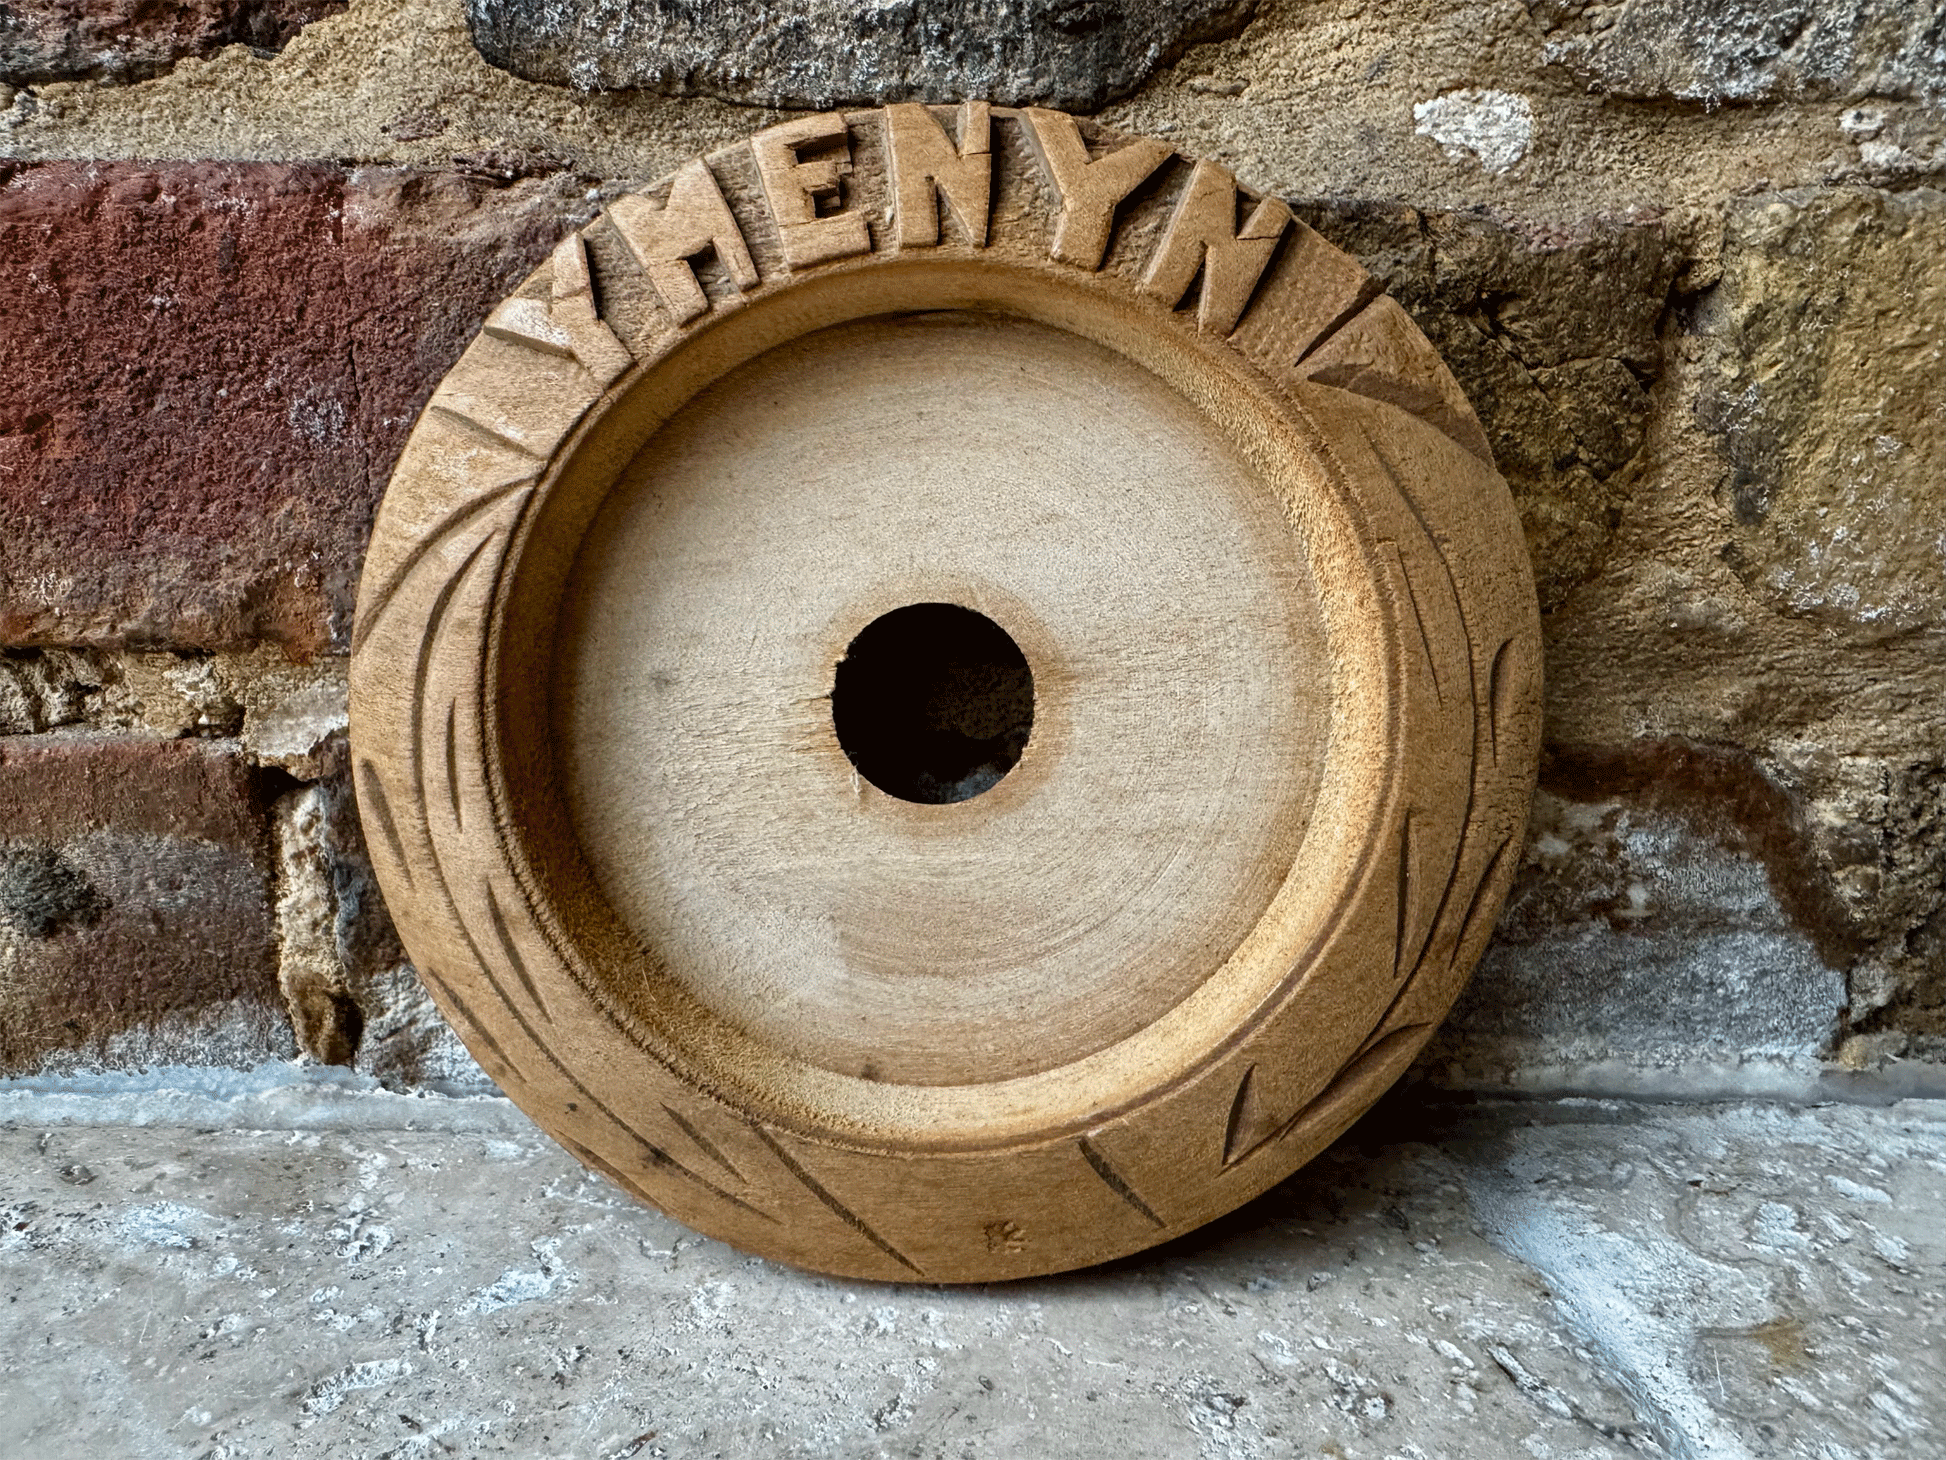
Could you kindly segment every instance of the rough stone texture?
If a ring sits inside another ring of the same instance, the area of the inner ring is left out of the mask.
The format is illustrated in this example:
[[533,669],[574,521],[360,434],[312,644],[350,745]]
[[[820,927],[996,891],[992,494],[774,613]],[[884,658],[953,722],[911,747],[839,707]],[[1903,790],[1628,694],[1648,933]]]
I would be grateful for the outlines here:
[[[1469,6],[1438,0],[1401,0],[1376,24],[1366,0],[1266,0],[1236,39],[1195,47],[1102,117],[1116,126],[1174,136],[1188,152],[1223,159],[1255,184],[1289,195],[1401,200],[1426,209],[1487,210],[1506,217],[1569,227],[1595,217],[1716,204],[1755,189],[1936,176],[1945,162],[1946,118],[1938,109],[1884,97],[1857,107],[1797,100],[1711,111],[1615,105],[1543,58],[1544,32],[1519,0]],[[764,119],[710,99],[675,100],[647,92],[591,93],[523,81],[484,62],[455,0],[363,0],[344,14],[308,25],[278,57],[258,58],[237,47],[137,87],[62,85],[21,89],[10,110],[0,95],[0,151],[21,158],[293,158],[432,167],[498,150],[558,158],[588,176],[651,178],[688,156],[742,137]],[[1523,98],[1532,114],[1530,144],[1519,164],[1487,173],[1474,153],[1420,132],[1415,107],[1466,90]]]
[[351,1065],[363,1035],[363,1015],[350,985],[337,941],[337,910],[330,859],[325,843],[326,794],[322,786],[310,785],[289,793],[273,807],[273,838],[278,870],[276,917],[280,944],[279,979],[301,1051],[324,1064]]
[[1941,1106],[1675,1109],[1596,1103],[1452,1108],[1396,1096],[1306,1171],[1214,1227],[1133,1260],[1062,1278],[976,1289],[868,1286],[808,1276],[740,1256],[626,1200],[512,1115],[505,1131],[98,1129],[38,1124],[36,1097],[6,1102],[17,1127],[0,1133],[0,1333],[11,1355],[0,1451],[39,1457],[575,1456],[580,1457],[1070,1457],[1074,1460],[1405,1460],[1615,1460],[1645,1454],[1713,1460],[1910,1460],[1946,1446],[1946,1315],[1937,1294],[1946,1252],[1946,1113]]
[[321,753],[322,779],[286,794],[274,810],[279,872],[280,979],[301,1049],[320,1062],[350,1066],[394,1089],[431,1089],[452,1093],[484,1092],[495,1088],[438,1013],[409,964],[378,893],[359,825],[342,732],[334,732]]
[[1092,111],[1133,91],[1158,67],[1194,43],[1241,30],[1256,0],[1025,0],[998,6],[986,0],[908,0],[869,6],[838,0],[775,0],[756,6],[713,0],[677,5],[630,0],[466,0],[473,39],[486,60],[524,78],[596,90],[640,87],[675,96],[705,95],[748,105],[813,109],[901,100],[943,101],[978,95],[1000,104]]
[[1472,156],[1489,175],[1504,174],[1524,160],[1532,146],[1535,119],[1532,104],[1524,96],[1494,89],[1463,88],[1417,103],[1413,109],[1415,131],[1440,143],[1450,157]]
[[276,985],[276,948],[269,916],[269,870],[257,779],[231,742],[37,736],[0,738],[0,1010],[0,1071],[19,1072],[106,1059],[129,1063],[172,1057],[251,1064],[293,1054]]
[[364,1029],[353,1067],[388,1089],[474,1096],[496,1093],[497,1088],[437,1010],[414,970],[401,959],[377,966],[357,981],[355,996]]
[[296,664],[274,648],[260,647],[226,654],[138,653],[56,649],[0,651],[0,734],[27,734],[69,726],[140,732],[162,736],[225,735],[239,738],[252,761],[309,780],[323,774],[330,760],[332,737],[346,728],[346,662],[339,657]]
[[[179,757],[216,745],[249,792],[241,813],[254,824],[253,856],[272,853],[259,872],[269,876],[275,939],[274,983],[282,998],[275,1007],[250,1006],[187,1024],[174,1017],[102,1040],[86,1022],[38,1025],[35,1042],[0,1055],[0,1074],[80,1065],[215,1061],[246,1065],[292,1053],[374,1075],[393,1088],[470,1092],[493,1088],[433,1007],[408,964],[373,882],[356,815],[345,755],[345,660],[332,658],[294,665],[278,650],[261,648],[213,654],[87,650],[18,650],[0,655],[0,734],[26,737],[54,729],[88,733],[88,740],[53,737],[0,742],[30,748],[123,746],[123,755]],[[97,890],[70,876],[64,852],[44,848],[0,865],[0,902],[13,897],[23,927],[36,922],[76,923],[95,913]],[[209,789],[171,781],[163,793],[198,805]],[[209,916],[226,917],[220,893],[213,888]],[[252,908],[250,928],[261,933],[261,911]]]
[[164,6],[141,0],[86,0],[7,0],[0,4],[0,82],[22,85],[90,79],[126,82],[156,76],[186,56],[205,57],[229,45],[244,45],[259,55],[278,52],[305,23],[343,10],[345,0],[177,0]]
[[1738,200],[1726,208],[1725,273],[1697,317],[1711,374],[1696,406],[1728,467],[1723,493],[1734,522],[1725,557],[1751,591],[1781,613],[1824,619],[1884,636],[1946,625],[1946,335],[1946,194],[1930,188],[1901,193],[1846,189]]
[[1847,1001],[1845,978],[1781,906],[1765,863],[1746,849],[1722,845],[1678,812],[1641,805],[1637,798],[1575,803],[1544,791],[1537,797],[1522,871],[1491,947],[1429,1056],[1447,1081],[1514,1082],[1524,1070],[1614,1062],[1666,1068],[1699,1061],[1728,1065],[1749,1060],[1810,1064],[1833,1044]]
[[[1651,464],[1599,571],[1548,622],[1548,734],[1558,756],[1635,763],[1635,791],[1658,779],[1692,803],[1691,822],[1771,826],[1748,847],[1767,867],[1782,910],[1851,986],[1847,1029],[1893,1051],[1946,1053],[1946,939],[1940,934],[1946,871],[1946,612],[1939,533],[1946,447],[1940,428],[1941,198],[1929,189],[1899,195],[1847,187],[1808,195],[1760,196],[1728,205],[1717,263],[1723,279],[1678,314],[1646,448]],[[1659,747],[1708,747],[1719,761],[1742,758],[1769,792],[1747,798],[1726,779],[1688,779]]]
[[1680,223],[1595,220],[1571,232],[1521,229],[1476,215],[1420,211],[1403,205],[1323,201],[1301,209],[1308,223],[1373,269],[1439,348],[1476,409],[1522,513],[1544,612],[1557,608],[1599,565],[1628,499],[1634,462],[1644,443],[1649,394],[1663,362],[1658,331],[1690,266],[1693,243]]
[[0,351],[9,365],[0,375],[0,643],[221,648],[269,639],[302,656],[343,647],[369,518],[414,415],[489,308],[585,210],[580,187],[561,175],[507,185],[472,175],[347,170],[313,164],[164,166],[72,162],[0,168]]
[[1715,103],[1759,101],[1781,96],[1856,98],[1869,96],[1937,98],[1946,91],[1946,7],[1933,0],[1609,0],[1527,0],[1546,37],[1545,56],[1599,91],[1618,97]]
[[86,701],[93,690],[99,687],[99,674],[92,656],[63,651],[40,652],[0,651],[0,735],[22,735],[82,722],[86,716]]

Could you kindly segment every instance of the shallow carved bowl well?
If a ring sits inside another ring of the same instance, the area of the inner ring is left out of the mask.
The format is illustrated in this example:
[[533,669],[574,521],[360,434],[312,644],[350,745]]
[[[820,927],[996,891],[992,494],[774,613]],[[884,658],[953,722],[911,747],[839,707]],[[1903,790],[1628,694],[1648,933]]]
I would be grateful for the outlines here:
[[797,118],[616,200],[504,301],[424,409],[382,505],[360,594],[352,683],[355,782],[378,876],[417,969],[482,1066],[586,1163],[697,1228],[783,1261],[863,1277],[976,1282],[1065,1269],[1140,1249],[1224,1213],[1284,1177],[1341,1131],[1408,1065],[1477,960],[1514,867],[1535,765],[1539,686],[1537,611],[1517,519],[1472,412],[1424,339],[1354,262],[1221,168],[1051,112],[966,105]]

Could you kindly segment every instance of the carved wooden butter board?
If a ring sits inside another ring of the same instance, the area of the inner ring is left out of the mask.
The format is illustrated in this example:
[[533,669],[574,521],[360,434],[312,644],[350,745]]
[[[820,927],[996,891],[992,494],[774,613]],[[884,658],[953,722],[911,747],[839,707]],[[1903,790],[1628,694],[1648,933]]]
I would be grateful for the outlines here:
[[1281,1180],[1335,1137],[1408,1066],[1479,958],[1517,861],[1538,746],[1540,659],[1536,600],[1517,518],[1474,414],[1422,335],[1355,262],[1220,166],[1056,113],[969,105],[799,117],[616,199],[503,302],[424,408],[381,507],[360,592],[352,666],[353,773],[375,868],[412,960],[472,1053],[524,1110],[591,1167],[697,1229],[771,1258],[856,1277],[968,1283],[1063,1270],[1138,1250],[1211,1220]]

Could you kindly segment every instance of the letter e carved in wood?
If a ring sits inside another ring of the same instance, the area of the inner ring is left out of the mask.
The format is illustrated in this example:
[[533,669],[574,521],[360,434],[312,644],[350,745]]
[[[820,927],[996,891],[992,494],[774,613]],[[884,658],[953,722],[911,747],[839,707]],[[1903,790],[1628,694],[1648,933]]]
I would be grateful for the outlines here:
[[[869,252],[872,243],[864,217],[854,212],[818,213],[820,201],[840,194],[842,176],[851,167],[845,119],[840,113],[827,113],[782,123],[755,135],[750,143],[767,201],[778,226],[786,268],[793,271]],[[825,154],[805,161],[798,154],[812,148],[823,148]]]

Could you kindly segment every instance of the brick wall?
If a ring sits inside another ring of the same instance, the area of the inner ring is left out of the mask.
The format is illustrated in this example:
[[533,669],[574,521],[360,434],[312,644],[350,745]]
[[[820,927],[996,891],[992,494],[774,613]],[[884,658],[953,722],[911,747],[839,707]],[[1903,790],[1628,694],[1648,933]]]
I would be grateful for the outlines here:
[[[1306,219],[1378,272],[1441,348],[1476,403],[1520,505],[1547,615],[1549,749],[1524,867],[1495,946],[1433,1057],[1452,1078],[1499,1078],[1597,1063],[1946,1057],[1946,195],[1946,58],[1941,6],[1808,7],[1795,30],[1753,3],[1457,6],[1272,0],[1198,9],[1192,34],[1144,4],[1093,39],[1087,76],[1041,33],[930,60],[942,76],[986,53],[1024,59],[995,88],[1117,79],[1104,119],[1168,137],[1298,201]],[[751,83],[666,76],[637,56],[630,80],[715,96],[590,91],[513,75],[482,60],[458,2],[90,7],[86,26],[29,0],[0,15],[0,1073],[161,1062],[248,1064],[302,1053],[405,1084],[478,1080],[419,996],[368,880],[341,765],[345,636],[369,520],[416,410],[494,301],[609,194],[768,122],[785,65],[797,100],[915,86],[910,67],[819,79],[818,55],[760,58]],[[574,9],[479,1],[472,14],[498,61],[537,76],[576,78]]]

